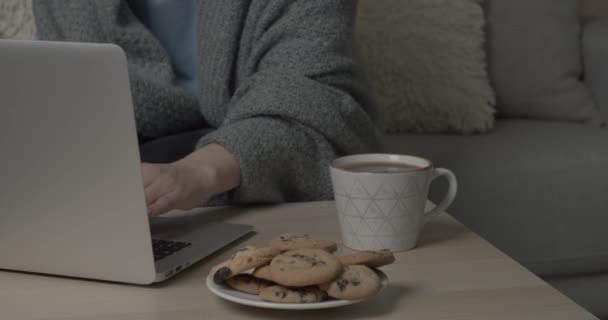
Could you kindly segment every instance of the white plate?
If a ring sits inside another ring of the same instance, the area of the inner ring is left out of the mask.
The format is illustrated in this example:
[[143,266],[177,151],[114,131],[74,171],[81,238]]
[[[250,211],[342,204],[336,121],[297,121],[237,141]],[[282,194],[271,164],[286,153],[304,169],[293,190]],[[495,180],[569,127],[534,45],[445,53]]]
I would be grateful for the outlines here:
[[[259,296],[240,292],[223,285],[217,285],[210,276],[206,279],[206,284],[209,290],[214,294],[219,297],[235,303],[262,308],[286,310],[308,310],[334,308],[358,303],[365,300],[330,300],[321,302],[304,304],[286,304],[263,301]],[[381,281],[381,290],[388,286],[388,278],[383,272],[376,270]]]

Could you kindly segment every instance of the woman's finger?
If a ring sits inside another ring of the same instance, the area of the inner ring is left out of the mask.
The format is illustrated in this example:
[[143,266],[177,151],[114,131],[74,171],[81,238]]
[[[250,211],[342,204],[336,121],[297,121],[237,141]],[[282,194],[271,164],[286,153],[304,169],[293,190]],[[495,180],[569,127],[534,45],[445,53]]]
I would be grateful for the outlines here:
[[174,191],[164,195],[159,198],[155,203],[148,207],[148,211],[150,216],[156,216],[161,215],[175,209],[175,205],[177,201],[178,191]]
[[145,191],[146,205],[149,206],[155,203],[159,199],[165,195],[170,193],[174,190],[174,186],[172,178],[168,176],[164,175],[159,175],[147,188],[146,186]]

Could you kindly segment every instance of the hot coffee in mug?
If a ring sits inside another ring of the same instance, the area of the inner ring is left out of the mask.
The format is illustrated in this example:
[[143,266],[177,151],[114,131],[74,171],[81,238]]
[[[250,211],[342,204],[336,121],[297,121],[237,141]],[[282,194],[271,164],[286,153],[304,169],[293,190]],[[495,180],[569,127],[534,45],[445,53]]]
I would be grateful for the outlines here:
[[[357,250],[373,250],[388,249],[392,251],[403,251],[415,247],[422,229],[428,221],[448,207],[454,200],[457,189],[457,183],[454,174],[447,169],[435,168],[429,160],[414,156],[383,154],[364,154],[344,157],[334,160],[331,165],[330,170],[340,225],[344,244],[348,247]],[[432,210],[425,212],[429,187],[432,181],[441,176],[446,177],[450,185],[446,197]]]
[[405,172],[416,169],[420,169],[420,167],[408,164],[395,163],[385,162],[364,162],[360,163],[352,163],[338,168],[346,171],[357,172],[380,173]]

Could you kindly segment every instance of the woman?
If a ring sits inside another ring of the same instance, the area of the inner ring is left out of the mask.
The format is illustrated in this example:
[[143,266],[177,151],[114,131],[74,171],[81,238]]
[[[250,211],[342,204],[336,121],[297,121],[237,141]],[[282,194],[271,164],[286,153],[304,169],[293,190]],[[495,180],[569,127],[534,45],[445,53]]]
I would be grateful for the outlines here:
[[[340,154],[368,152],[376,145],[377,132],[366,109],[369,105],[352,54],[352,33],[356,1],[347,0],[40,0],[33,3],[39,38],[46,40],[113,43],[120,45],[127,54],[139,137],[141,141],[153,140],[168,150],[195,138],[186,151],[173,152],[172,159],[163,159],[162,164],[142,164],[147,205],[151,215],[159,215],[173,209],[191,209],[213,198],[216,203],[249,203],[318,200],[332,197],[327,167],[330,161]],[[149,161],[142,149],[143,161]]]

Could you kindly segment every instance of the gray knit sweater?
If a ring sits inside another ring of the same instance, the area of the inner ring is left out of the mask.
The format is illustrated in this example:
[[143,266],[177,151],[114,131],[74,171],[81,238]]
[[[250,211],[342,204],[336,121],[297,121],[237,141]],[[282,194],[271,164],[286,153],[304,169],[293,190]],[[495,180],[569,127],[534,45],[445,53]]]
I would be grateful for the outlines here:
[[302,201],[332,198],[328,170],[328,163],[338,155],[372,151],[376,145],[378,133],[367,111],[369,106],[358,70],[352,56],[352,33],[356,4],[355,0],[199,0],[199,96],[195,97],[171,83],[174,76],[168,56],[157,40],[134,15],[125,0],[37,0],[33,5],[40,38],[48,40],[111,43],[121,46],[127,54],[139,137],[146,140],[186,131],[206,125],[216,130],[200,139],[198,147],[213,143],[221,144],[236,157],[241,167],[241,186],[229,194],[231,203]]

